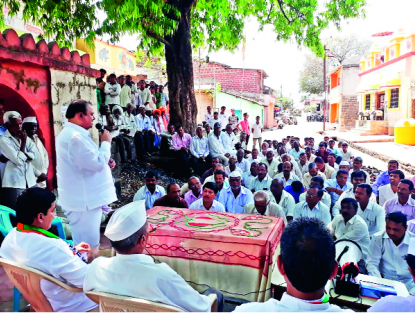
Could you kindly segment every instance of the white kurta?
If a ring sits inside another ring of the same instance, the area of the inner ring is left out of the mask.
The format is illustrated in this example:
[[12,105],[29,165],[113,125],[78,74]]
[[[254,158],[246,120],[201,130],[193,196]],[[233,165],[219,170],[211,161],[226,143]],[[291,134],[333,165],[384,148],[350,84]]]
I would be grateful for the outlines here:
[[[61,239],[56,239],[33,233],[23,233],[13,229],[5,238],[0,249],[0,256],[8,260],[23,264],[42,271],[60,280],[71,284],[77,287],[82,288],[88,265],[70,250],[69,245]],[[82,292],[75,293],[65,290],[57,285],[45,280],[41,280],[41,289],[50,303],[55,312],[85,312],[98,306],[92,301]]]
[[21,140],[18,140],[12,136],[8,130],[4,134],[0,139],[0,150],[5,157],[9,159],[6,163],[5,169],[2,175],[2,187],[9,188],[25,189],[36,185],[36,180],[32,162],[34,160],[36,153],[36,148],[34,142],[29,139],[26,141],[25,152],[31,159],[31,160],[22,152],[20,150]]
[[[42,174],[47,174],[49,165],[49,159],[48,154],[43,144],[37,135],[34,135],[34,142],[37,150],[35,158],[32,162],[34,168],[35,176],[38,177]],[[43,188],[47,186],[45,181],[37,184],[38,186]]]
[[58,191],[60,199],[60,205],[67,211],[82,211],[91,210],[111,203],[117,200],[117,198],[110,168],[108,164],[110,156],[110,143],[106,142],[102,142],[100,147],[95,143],[86,129],[72,123],[68,122],[56,139],[57,169]]
[[196,291],[179,275],[165,263],[155,264],[152,257],[142,254],[123,255],[117,254],[117,256],[109,258],[104,257],[100,257],[94,260],[89,266],[83,286],[85,292],[93,290],[103,292],[140,298],[152,301],[159,302],[183,308],[188,312],[209,312],[211,308],[211,304],[209,298],[200,294]]

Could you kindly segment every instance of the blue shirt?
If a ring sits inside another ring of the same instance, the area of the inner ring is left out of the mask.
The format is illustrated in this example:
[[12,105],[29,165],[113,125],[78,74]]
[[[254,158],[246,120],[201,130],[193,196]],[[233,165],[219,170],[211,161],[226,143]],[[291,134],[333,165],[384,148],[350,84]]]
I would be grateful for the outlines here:
[[[348,182],[342,187],[339,186],[337,180],[335,179],[329,179],[325,182],[324,186],[325,190],[327,187],[330,187],[342,190],[343,191],[345,191],[353,188],[353,184],[352,184]],[[340,196],[335,192],[329,192],[329,193],[331,197],[331,203],[334,205],[336,203]]]
[[305,153],[305,150],[303,148],[299,148],[299,151],[296,151],[293,147],[293,149],[289,151],[289,153],[295,160],[297,163],[299,160],[299,158],[301,153]]
[[299,203],[299,199],[300,195],[304,192],[304,187],[302,188],[300,192],[294,192],[291,185],[289,185],[285,187],[284,190],[288,192],[288,193],[292,195],[295,201],[295,203]]
[[335,157],[341,156],[341,152],[336,148],[331,149],[330,147],[327,148],[331,151],[330,152],[335,154],[337,156]]
[[162,92],[161,95],[161,105],[159,106],[163,107],[167,107],[166,106],[167,101],[169,101],[169,99],[166,93]]
[[252,192],[246,188],[241,186],[241,189],[237,197],[235,198],[232,191],[230,187],[221,191],[218,200],[225,208],[226,212],[235,213],[243,213],[245,205],[249,204],[254,202]]
[[379,187],[389,184],[390,182],[389,172],[388,171],[384,171],[378,176],[375,182],[372,186],[373,193],[376,195],[378,195],[379,191]]
[[155,191],[153,194],[148,190],[146,185],[142,186],[135,195],[132,201],[145,200],[145,204],[146,210],[152,208],[155,201],[165,195],[166,195],[165,189],[161,186],[160,185],[156,185]]

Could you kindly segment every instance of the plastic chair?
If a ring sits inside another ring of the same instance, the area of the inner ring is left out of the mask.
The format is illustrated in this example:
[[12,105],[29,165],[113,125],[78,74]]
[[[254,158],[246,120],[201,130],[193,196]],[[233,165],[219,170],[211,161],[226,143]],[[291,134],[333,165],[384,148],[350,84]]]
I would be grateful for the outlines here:
[[41,290],[41,279],[43,279],[53,283],[71,292],[83,292],[83,288],[77,288],[60,281],[49,275],[41,271],[24,265],[0,258],[0,261],[8,277],[14,286],[22,293],[33,309],[37,312],[54,312],[49,302]]
[[[89,298],[100,306],[100,311],[103,312],[187,312],[179,307],[177,307],[158,302],[155,302],[143,299],[101,292],[92,291],[84,292]],[[212,303],[211,312],[217,312],[217,297],[215,294],[211,294],[207,297],[209,297]]]
[[[10,216],[16,217],[16,212],[6,206],[0,205],[0,234],[5,238],[9,232],[14,228],[10,219]],[[64,229],[63,224],[60,218],[56,218],[52,221],[52,225],[57,226],[58,236],[67,242],[73,245],[73,241],[66,240],[65,232]],[[14,286],[13,293],[13,312],[19,312],[20,306],[20,302],[21,294],[18,289]]]

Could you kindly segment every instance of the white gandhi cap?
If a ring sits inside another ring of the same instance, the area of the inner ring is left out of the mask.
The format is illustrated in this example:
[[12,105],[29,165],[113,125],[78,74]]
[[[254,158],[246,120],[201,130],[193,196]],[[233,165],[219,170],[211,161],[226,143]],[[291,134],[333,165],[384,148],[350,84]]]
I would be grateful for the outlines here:
[[24,118],[22,123],[37,123],[36,117],[32,116],[33,117],[26,117]]
[[126,205],[115,211],[110,220],[106,228],[104,235],[112,241],[119,241],[127,238],[132,235],[139,230],[144,226],[147,220],[147,216],[145,208],[145,200],[139,200],[141,201],[132,202]]

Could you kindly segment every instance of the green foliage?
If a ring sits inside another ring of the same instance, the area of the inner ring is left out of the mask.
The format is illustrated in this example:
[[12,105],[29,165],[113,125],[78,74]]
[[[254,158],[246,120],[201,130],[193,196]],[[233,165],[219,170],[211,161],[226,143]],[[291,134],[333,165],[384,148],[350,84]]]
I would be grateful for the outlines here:
[[[250,16],[257,16],[261,29],[268,24],[272,24],[279,40],[287,41],[293,40],[299,45],[307,45],[318,57],[324,53],[319,35],[331,22],[338,28],[345,19],[364,16],[365,0],[328,0],[324,3],[318,0],[165,0],[104,0],[96,2],[92,0],[24,0],[0,0],[0,6],[7,5],[11,10],[8,14],[15,15],[23,5],[23,16],[26,21],[31,21],[44,29],[48,37],[54,36],[57,41],[69,43],[76,38],[86,38],[91,42],[96,35],[110,35],[113,42],[118,40],[124,33],[140,36],[139,47],[153,56],[164,54],[165,38],[169,38],[177,29],[181,15],[189,18],[191,29],[191,41],[193,48],[202,47],[208,43],[209,51],[221,49],[234,50],[242,40],[245,19]],[[101,24],[94,15],[97,9],[107,12],[107,17]],[[4,14],[0,11],[0,27],[4,20]]]
[[282,109],[282,111],[288,110],[292,111],[294,108],[294,103],[293,99],[286,97],[277,97],[277,103]]
[[304,108],[304,112],[306,113],[313,112],[311,113],[315,112],[318,106],[317,104],[313,104],[309,105],[305,105]]

